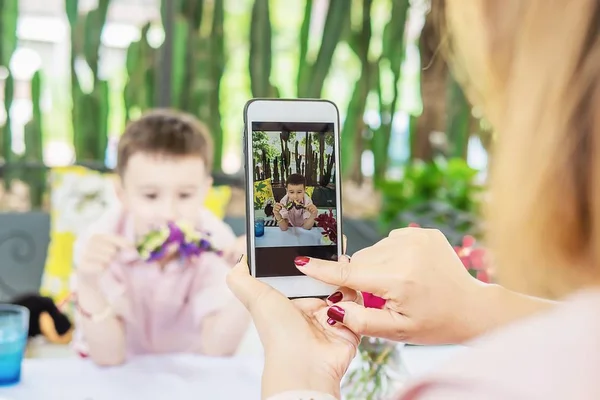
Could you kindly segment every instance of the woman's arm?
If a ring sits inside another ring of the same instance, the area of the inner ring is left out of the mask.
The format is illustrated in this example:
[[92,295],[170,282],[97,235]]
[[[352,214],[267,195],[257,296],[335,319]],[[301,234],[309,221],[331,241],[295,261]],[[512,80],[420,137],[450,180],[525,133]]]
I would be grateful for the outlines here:
[[480,290],[474,292],[475,296],[471,299],[472,308],[461,313],[464,317],[460,325],[456,336],[459,342],[464,342],[475,338],[519,319],[530,316],[536,313],[545,311],[556,305],[557,302],[540,298],[525,295],[511,291],[501,286],[493,284],[480,285]]

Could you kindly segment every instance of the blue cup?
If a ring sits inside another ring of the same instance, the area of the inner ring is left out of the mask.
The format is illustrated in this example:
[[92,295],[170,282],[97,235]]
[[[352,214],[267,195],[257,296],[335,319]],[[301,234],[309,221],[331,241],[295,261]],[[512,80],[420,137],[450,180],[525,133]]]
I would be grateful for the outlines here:
[[28,337],[29,317],[29,310],[22,306],[7,304],[0,304],[0,386],[8,386],[20,382],[21,376],[21,367],[25,352]]
[[265,223],[264,218],[259,217],[255,219],[254,226],[255,237],[260,237],[264,236]]

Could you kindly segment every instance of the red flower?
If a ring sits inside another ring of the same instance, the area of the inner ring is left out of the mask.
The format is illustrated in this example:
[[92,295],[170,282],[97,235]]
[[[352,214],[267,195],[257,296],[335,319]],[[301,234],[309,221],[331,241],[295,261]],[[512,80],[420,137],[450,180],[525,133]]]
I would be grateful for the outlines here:
[[332,208],[328,213],[319,214],[315,220],[317,226],[323,229],[322,235],[328,237],[331,242],[337,243],[337,222],[333,214]]

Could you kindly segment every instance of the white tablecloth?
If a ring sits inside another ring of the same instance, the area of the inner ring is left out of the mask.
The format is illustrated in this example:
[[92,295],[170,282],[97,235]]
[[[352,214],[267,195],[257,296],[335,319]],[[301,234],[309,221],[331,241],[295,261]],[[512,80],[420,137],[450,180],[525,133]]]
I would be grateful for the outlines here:
[[241,400],[260,400],[260,378],[262,370],[262,361],[258,358],[231,358],[227,359],[211,358],[189,355],[170,355],[168,356],[146,356],[135,359],[120,367],[102,368],[96,367],[91,361],[78,358],[44,359],[25,359],[21,384],[12,387],[0,388],[0,400],[170,400],[192,400],[204,399]]
[[448,345],[446,346],[405,346],[402,350],[402,359],[407,372],[410,378],[415,378],[426,374],[448,362],[457,354],[467,348],[465,346]]
[[255,237],[255,247],[298,246],[317,246],[326,244],[323,239],[322,228],[318,228],[316,227],[310,230],[299,227],[290,227],[287,231],[283,231],[278,227],[265,227],[264,230],[265,231],[264,236],[259,237]]
[[[170,355],[168,356],[146,356],[131,360],[125,366],[109,368],[99,368],[89,361],[74,357],[64,358],[28,359],[24,361],[22,382],[15,386],[0,389],[0,400],[128,400],[132,399],[147,400],[196,400],[200,399],[237,400],[260,400],[260,378],[262,371],[262,361],[260,357],[212,358],[189,355]],[[462,350],[462,346],[405,346],[401,351],[403,364],[409,379],[421,376],[450,360],[452,356]]]

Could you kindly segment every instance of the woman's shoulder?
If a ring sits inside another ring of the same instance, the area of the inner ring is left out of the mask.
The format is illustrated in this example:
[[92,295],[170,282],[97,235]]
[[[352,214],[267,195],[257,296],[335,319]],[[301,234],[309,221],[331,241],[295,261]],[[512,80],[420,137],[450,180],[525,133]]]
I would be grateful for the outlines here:
[[600,384],[595,372],[600,370],[600,292],[582,292],[549,311],[524,319],[469,343],[469,349],[461,353],[438,371],[416,382],[398,399],[403,400],[422,400],[443,398],[480,399],[543,399],[547,400],[571,398],[583,399],[600,397]]

